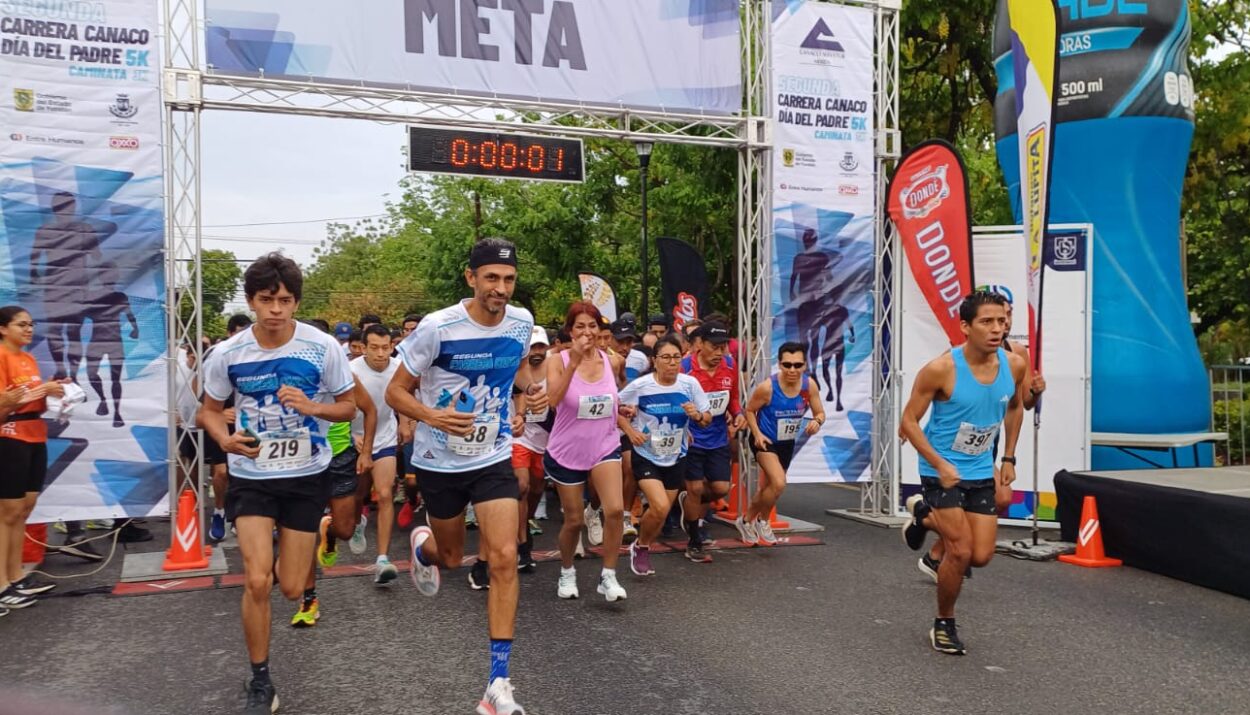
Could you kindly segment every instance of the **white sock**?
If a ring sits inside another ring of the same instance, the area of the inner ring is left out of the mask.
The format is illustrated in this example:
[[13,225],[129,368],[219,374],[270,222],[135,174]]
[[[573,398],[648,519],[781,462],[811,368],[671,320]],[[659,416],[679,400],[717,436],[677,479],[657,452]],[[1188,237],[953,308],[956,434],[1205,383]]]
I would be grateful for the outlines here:
[[576,571],[575,567],[571,567],[567,568],[561,567],[561,575],[575,575]]
[[376,561],[379,563],[390,561],[387,555],[383,554],[377,557]]
[[216,516],[220,516],[224,517],[225,512],[224,508],[214,508],[213,513]]
[[601,571],[601,578],[611,575],[611,576],[615,577],[615,569],[612,569],[604,567]]

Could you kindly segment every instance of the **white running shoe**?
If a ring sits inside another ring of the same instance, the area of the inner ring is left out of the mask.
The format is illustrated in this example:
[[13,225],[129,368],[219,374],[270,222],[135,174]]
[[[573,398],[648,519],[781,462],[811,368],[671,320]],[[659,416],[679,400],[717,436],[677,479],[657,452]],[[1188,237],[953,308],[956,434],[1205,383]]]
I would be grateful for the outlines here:
[[759,543],[762,545],[772,546],[777,544],[778,540],[774,532],[768,519],[761,519],[755,520],[754,528],[759,537]]
[[616,577],[615,571],[606,571],[601,574],[600,582],[597,587],[597,592],[605,596],[606,601],[613,602],[620,600],[624,600],[628,597],[625,589],[620,585]]
[[411,533],[410,539],[411,549],[410,576],[413,583],[421,594],[432,597],[438,593],[441,581],[439,569],[437,565],[427,566],[422,565],[418,559],[417,554],[426,540],[432,536],[432,530],[427,526],[421,526],[414,529]]
[[579,597],[579,593],[576,580],[576,573],[575,569],[566,570],[562,568],[559,577],[557,594],[560,599],[575,599]]
[[367,524],[367,517],[363,514],[361,514],[357,525],[349,541],[349,550],[356,555],[363,554],[367,547],[365,531]]
[[581,534],[579,532],[576,548],[575,546],[574,557],[577,559],[585,559],[586,554]]
[[525,715],[525,709],[515,702],[513,695],[513,691],[509,678],[496,678],[491,682],[476,709],[477,715]]
[[476,529],[478,524],[476,518],[475,509],[473,503],[466,506],[465,515],[465,519],[466,527],[470,529]]
[[638,531],[632,520],[631,515],[627,512],[624,517],[623,532],[622,534],[623,542],[630,543],[634,541],[638,535]]
[[395,580],[398,575],[398,569],[384,556],[380,556],[376,562],[374,567],[375,571],[374,583],[378,585],[386,585]]
[[591,546],[597,546],[603,544],[603,531],[602,516],[600,511],[588,505],[585,509],[584,513],[586,526],[587,538]]
[[734,524],[740,535],[740,540],[745,544],[751,546],[756,546],[760,539],[758,532],[756,530],[754,522],[746,522],[743,516],[740,515],[735,519]]
[[534,519],[541,521],[548,520],[547,505],[547,497],[545,492],[544,492],[536,508]]

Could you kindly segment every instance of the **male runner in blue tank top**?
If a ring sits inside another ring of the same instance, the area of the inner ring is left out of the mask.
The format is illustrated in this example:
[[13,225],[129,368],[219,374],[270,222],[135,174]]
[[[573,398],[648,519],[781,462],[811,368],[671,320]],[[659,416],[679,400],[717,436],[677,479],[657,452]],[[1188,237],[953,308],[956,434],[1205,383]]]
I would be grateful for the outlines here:
[[[1007,323],[1005,298],[994,293],[976,292],[966,297],[960,307],[961,327],[968,341],[928,363],[918,372],[911,396],[903,411],[900,433],[917,449],[923,493],[907,501],[914,520],[904,527],[904,538],[910,538],[923,527],[937,531],[946,549],[938,573],[938,612],[929,636],[932,647],[940,652],[961,655],[967,652],[956,631],[954,609],[968,565],[985,566],[994,553],[997,522],[995,495],[993,443],[1001,425],[1005,427],[1000,475],[1004,485],[1015,481],[1015,449],[1024,414],[1019,387],[1026,374],[1025,360],[1002,348]],[[923,429],[919,421],[932,405],[932,414]]]

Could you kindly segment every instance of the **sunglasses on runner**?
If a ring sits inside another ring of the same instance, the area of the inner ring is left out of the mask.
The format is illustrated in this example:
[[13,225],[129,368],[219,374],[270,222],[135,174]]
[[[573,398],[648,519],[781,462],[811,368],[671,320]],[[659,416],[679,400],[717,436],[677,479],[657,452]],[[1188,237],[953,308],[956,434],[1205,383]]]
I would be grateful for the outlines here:
[[788,369],[800,369],[804,368],[805,364],[804,362],[779,362],[781,368]]

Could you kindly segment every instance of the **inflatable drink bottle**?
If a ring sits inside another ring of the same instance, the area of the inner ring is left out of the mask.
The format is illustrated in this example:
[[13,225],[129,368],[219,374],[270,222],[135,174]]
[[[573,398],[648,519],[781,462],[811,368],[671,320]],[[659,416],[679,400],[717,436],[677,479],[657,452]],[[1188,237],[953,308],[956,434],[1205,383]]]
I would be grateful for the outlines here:
[[[1088,254],[1093,270],[1092,427],[1095,432],[1159,433],[1205,431],[1210,425],[1210,389],[1191,328],[1181,273],[1180,236],[1180,200],[1193,131],[1194,92],[1186,64],[1191,24],[1185,0],[1059,0],[1059,79],[1055,91],[1057,124],[1050,196],[1050,223],[1093,223],[1095,236]],[[1000,0],[994,36],[994,55],[999,87],[995,105],[998,160],[1009,188],[1016,220],[1020,221],[1018,157],[1011,48],[1005,0]],[[1093,468],[1141,468],[1145,462],[1107,447],[1094,448]]]

